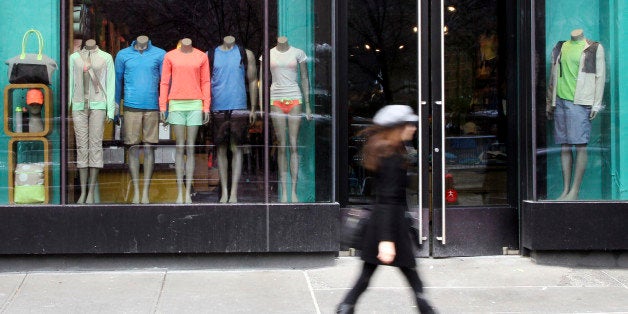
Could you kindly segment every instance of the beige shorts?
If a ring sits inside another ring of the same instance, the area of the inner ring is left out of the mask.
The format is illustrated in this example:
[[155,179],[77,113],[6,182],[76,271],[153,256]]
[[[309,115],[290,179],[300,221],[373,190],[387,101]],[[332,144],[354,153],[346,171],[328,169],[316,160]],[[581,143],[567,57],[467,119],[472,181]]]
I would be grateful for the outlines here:
[[124,118],[123,122],[124,126],[124,143],[127,145],[134,145],[142,143],[148,143],[155,144],[159,142],[159,132],[158,128],[160,117],[159,111],[149,110],[129,110],[127,107],[124,112]]

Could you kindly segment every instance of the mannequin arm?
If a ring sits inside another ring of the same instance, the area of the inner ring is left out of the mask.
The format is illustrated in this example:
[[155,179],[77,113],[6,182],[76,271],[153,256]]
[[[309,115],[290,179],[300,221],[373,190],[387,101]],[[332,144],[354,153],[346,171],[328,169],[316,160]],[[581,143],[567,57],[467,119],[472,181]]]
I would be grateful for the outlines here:
[[306,62],[302,62],[298,65],[300,65],[301,80],[301,86],[305,107],[307,120],[312,120],[312,113],[310,103],[309,78],[308,71]]
[[594,110],[593,109],[590,113],[589,118],[589,120],[591,120],[595,119],[596,115],[597,117],[598,111]]
[[[262,104],[263,98],[264,97],[258,97],[258,98],[257,102],[260,114],[260,117],[264,118],[263,117],[265,109],[264,104]],[[263,84],[263,83],[259,84],[258,84],[257,88],[258,96],[259,96],[263,95],[263,90],[262,92]],[[259,82],[263,82],[263,68],[264,67],[260,66],[259,71]]]
[[247,64],[246,74],[247,76],[249,96],[250,110],[249,121],[252,125],[255,122],[258,102],[258,86],[256,61],[254,55],[251,51],[247,49],[246,52],[248,61]]
[[205,125],[209,123],[210,117],[210,113],[208,112],[203,112],[203,125]]

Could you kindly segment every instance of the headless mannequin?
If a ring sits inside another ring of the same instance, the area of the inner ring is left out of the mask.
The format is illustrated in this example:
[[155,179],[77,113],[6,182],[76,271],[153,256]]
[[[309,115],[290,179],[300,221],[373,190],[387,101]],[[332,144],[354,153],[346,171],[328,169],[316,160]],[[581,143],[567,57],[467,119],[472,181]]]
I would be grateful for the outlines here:
[[[141,196],[141,203],[145,204],[149,203],[149,194],[150,184],[154,168],[154,163],[155,159],[154,154],[154,147],[149,143],[143,143],[144,153],[144,158],[143,162],[144,174],[144,184]],[[142,146],[140,145],[131,145],[128,150],[128,164],[134,190],[134,196],[132,202],[135,204],[140,203],[139,174],[140,170],[139,151]],[[148,48],[149,37],[142,35],[137,37],[134,48],[141,53]]]
[[[176,140],[175,171],[176,172],[178,195],[176,201],[177,204],[186,203],[192,203],[191,196],[191,192],[195,162],[194,157],[196,137],[198,133],[199,126],[172,125],[175,134]],[[191,53],[193,50],[192,41],[188,38],[181,39],[181,46],[179,49],[184,53]],[[203,124],[209,123],[209,113],[203,113]],[[166,120],[165,111],[160,114],[162,123],[166,124]],[[185,193],[183,187],[183,180],[184,174],[186,178],[185,183]]]
[[[98,188],[98,177],[100,168],[88,167],[84,168],[79,168],[79,178],[81,189],[81,194],[78,199],[77,203],[96,203],[99,201]],[[95,39],[88,39],[85,43],[84,49],[89,50],[93,50],[97,48],[97,45]],[[106,118],[105,123],[111,123],[111,119]]]
[[[299,162],[299,158],[297,142],[301,120],[302,106],[295,106],[287,115],[279,108],[275,106],[270,106],[271,110],[271,116],[276,137],[279,142],[277,156],[278,169],[280,178],[279,182],[282,195],[279,202],[287,202],[287,180],[288,162],[286,152],[287,141],[286,134],[286,127],[288,130],[290,154],[291,192],[291,202],[298,202],[296,189],[298,178]],[[306,118],[311,121],[312,117],[309,99],[309,82],[308,71],[306,62],[299,63],[301,83],[301,90],[306,112]],[[282,36],[277,39],[277,44],[276,49],[280,52],[288,51],[290,47],[287,37]]]
[[[563,177],[563,191],[557,200],[577,200],[580,188],[588,160],[587,144],[561,144],[561,162]],[[576,41],[585,39],[584,34],[582,29],[576,29],[571,32],[571,40]],[[576,156],[575,169],[573,166],[573,161],[572,146],[575,146],[576,152]],[[589,117],[589,120],[593,120],[597,115],[597,111],[592,110]],[[548,119],[552,120],[552,115],[548,115]],[[572,181],[572,168],[573,170],[573,184]]]
[[[230,145],[224,144],[219,145],[217,149],[217,156],[221,187],[222,191],[220,201],[222,203],[237,203],[238,184],[241,174],[243,155],[242,149],[238,147],[236,141],[229,141]],[[256,118],[256,108],[258,92],[256,72],[257,72],[254,54],[247,49],[246,54],[248,59],[246,73],[248,85],[250,107],[249,122],[253,124]],[[223,43],[219,48],[222,50],[227,51],[234,48],[235,40],[234,36],[227,36],[223,38]],[[231,167],[232,171],[231,192],[228,192],[228,171],[229,167],[228,158],[228,148],[232,153],[232,158]]]

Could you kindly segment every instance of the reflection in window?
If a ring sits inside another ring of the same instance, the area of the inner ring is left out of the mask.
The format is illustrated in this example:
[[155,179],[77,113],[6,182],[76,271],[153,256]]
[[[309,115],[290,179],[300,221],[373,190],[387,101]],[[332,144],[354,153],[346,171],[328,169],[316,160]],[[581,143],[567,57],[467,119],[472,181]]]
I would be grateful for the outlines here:
[[506,87],[506,21],[501,17],[506,16],[504,4],[499,1],[447,1],[444,22],[446,26],[444,59],[445,89],[445,151],[446,189],[458,197],[446,197],[447,204],[469,206],[507,204],[507,181],[508,153],[506,149],[507,132],[506,105],[507,94]]

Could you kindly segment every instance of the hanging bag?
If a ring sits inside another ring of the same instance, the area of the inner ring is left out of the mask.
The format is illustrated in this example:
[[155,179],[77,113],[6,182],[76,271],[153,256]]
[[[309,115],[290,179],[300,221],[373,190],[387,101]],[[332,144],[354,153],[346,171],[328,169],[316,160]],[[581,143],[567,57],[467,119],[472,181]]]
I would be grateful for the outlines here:
[[[49,85],[52,80],[52,76],[57,67],[57,65],[55,61],[42,53],[44,45],[43,37],[39,31],[34,29],[30,29],[24,34],[22,42],[22,49],[21,54],[10,59],[5,62],[9,67],[8,71],[9,83],[16,84],[39,83]],[[38,42],[38,53],[26,53],[27,42],[31,35],[36,35]]]
[[367,208],[349,208],[342,215],[340,235],[340,243],[343,248],[352,248],[361,250],[362,248],[363,241],[367,226],[370,220],[371,211]]

